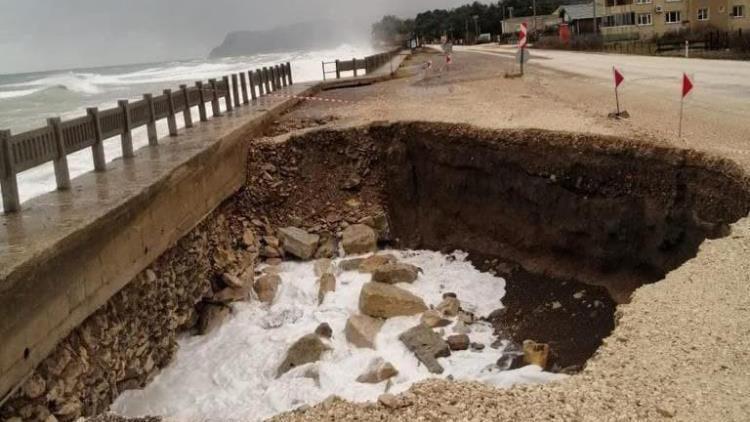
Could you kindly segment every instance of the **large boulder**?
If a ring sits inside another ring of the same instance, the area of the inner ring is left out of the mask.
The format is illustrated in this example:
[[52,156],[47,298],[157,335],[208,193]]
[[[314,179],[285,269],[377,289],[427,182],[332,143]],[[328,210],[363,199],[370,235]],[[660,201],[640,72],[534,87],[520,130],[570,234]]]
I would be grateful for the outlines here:
[[280,284],[281,284],[281,279],[278,275],[272,274],[266,274],[257,279],[253,287],[260,301],[266,303],[271,304],[275,298]]
[[299,339],[290,347],[284,360],[278,368],[277,373],[277,378],[294,368],[302,365],[320,360],[323,353],[329,349],[317,334],[309,334]]
[[352,258],[350,259],[342,260],[338,265],[339,270],[343,272],[350,271],[358,270],[363,262],[364,262],[364,258]]
[[447,338],[447,342],[451,350],[456,351],[460,351],[469,349],[470,341],[468,335],[464,334],[455,334],[457,335],[452,335]]
[[399,335],[399,340],[406,345],[407,348],[414,353],[420,362],[424,364],[431,373],[439,374],[443,372],[444,368],[438,363],[437,358],[451,356],[450,348],[448,344],[441,336],[425,325],[420,324]]
[[359,348],[375,348],[375,339],[384,323],[382,320],[365,315],[352,315],[347,321],[345,328],[345,334],[347,341]]
[[373,281],[391,284],[402,283],[412,283],[418,278],[419,268],[410,264],[396,262],[392,262],[379,266],[372,274],[372,281]]
[[294,227],[286,227],[278,230],[279,237],[284,251],[303,260],[308,260],[312,258],[317,250],[320,237],[315,234],[311,234],[302,229]]
[[397,262],[397,258],[391,254],[375,254],[363,259],[358,266],[357,270],[362,273],[372,273],[384,265]]
[[362,383],[376,384],[398,375],[398,370],[390,363],[383,360],[382,358],[378,357],[371,361],[365,371],[361,375],[357,377],[356,381]]
[[336,290],[336,279],[334,275],[330,273],[324,273],[319,280],[319,284],[318,303],[321,304],[325,298],[327,293],[332,292]]
[[539,366],[543,369],[547,368],[548,358],[549,360],[550,347],[548,344],[540,343],[530,340],[525,340],[523,343],[523,351],[524,361],[526,364]]
[[427,310],[427,307],[422,299],[415,295],[405,290],[398,287],[383,283],[373,282],[369,282],[364,285],[361,290],[359,300],[359,305],[360,311],[366,315],[378,318],[388,318],[398,316],[408,316],[418,314]]
[[356,224],[348,227],[343,231],[342,238],[342,246],[346,254],[356,255],[377,251],[377,235],[371,227],[361,224]]

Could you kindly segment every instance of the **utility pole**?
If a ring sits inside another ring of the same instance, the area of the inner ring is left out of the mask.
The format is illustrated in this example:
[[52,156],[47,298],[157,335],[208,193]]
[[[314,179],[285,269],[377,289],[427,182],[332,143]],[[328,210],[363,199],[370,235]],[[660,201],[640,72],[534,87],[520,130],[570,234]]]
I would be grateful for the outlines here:
[[478,38],[479,34],[479,28],[478,21],[479,17],[478,15],[474,15],[473,17],[475,29],[475,42]]
[[533,25],[534,33],[536,36],[537,28],[536,7],[536,0],[532,0],[533,15],[534,27]]
[[465,19],[465,35],[464,44],[469,44],[469,26],[468,21],[469,20]]

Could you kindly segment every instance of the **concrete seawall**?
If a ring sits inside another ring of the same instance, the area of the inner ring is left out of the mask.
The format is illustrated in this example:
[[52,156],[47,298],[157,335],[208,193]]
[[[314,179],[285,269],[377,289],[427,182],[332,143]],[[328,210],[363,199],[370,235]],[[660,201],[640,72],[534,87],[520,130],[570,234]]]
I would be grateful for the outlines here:
[[[107,173],[89,173],[75,180],[72,193],[54,192],[28,201],[24,213],[3,216],[0,237],[5,240],[0,248],[0,338],[4,339],[0,353],[0,394],[4,395],[45,357],[64,336],[96,310],[242,185],[245,177],[246,141],[263,130],[278,115],[300,101],[293,98],[274,97],[261,100],[256,107],[237,109],[187,132],[175,140],[165,140],[160,147],[139,150],[135,160],[117,160]],[[284,95],[313,95],[320,87],[309,85],[291,86]]]
[[[50,412],[59,417],[70,410],[70,416],[100,412],[115,398],[122,379],[143,383],[172,357],[176,332],[196,315],[192,309],[205,287],[210,289],[209,270],[212,257],[191,255],[198,244],[208,244],[200,222],[245,183],[248,140],[261,134],[275,119],[307,96],[344,85],[373,83],[390,77],[390,65],[366,77],[313,84],[296,84],[254,101],[251,107],[236,108],[223,116],[183,132],[180,137],[162,139],[158,147],[146,147],[136,152],[136,158],[111,162],[106,173],[88,173],[73,180],[71,192],[52,192],[26,202],[22,213],[0,216],[0,339],[0,417],[22,414],[25,419],[42,419]],[[81,344],[106,339],[106,346],[92,346],[107,354],[123,347],[147,349],[114,358],[120,378],[98,385],[89,379],[109,370],[97,367]],[[102,333],[91,334],[91,330],[126,325],[120,336],[140,338],[116,343]],[[168,314],[146,333],[139,333],[138,324],[149,325],[149,318],[161,318],[160,311]],[[144,374],[127,367],[138,361],[148,368]],[[107,396],[98,403],[88,403],[83,399],[92,395]],[[122,321],[122,307],[131,309],[132,319]],[[50,367],[59,361],[63,368]],[[395,67],[404,59],[397,56]],[[60,378],[51,386],[50,378]]]

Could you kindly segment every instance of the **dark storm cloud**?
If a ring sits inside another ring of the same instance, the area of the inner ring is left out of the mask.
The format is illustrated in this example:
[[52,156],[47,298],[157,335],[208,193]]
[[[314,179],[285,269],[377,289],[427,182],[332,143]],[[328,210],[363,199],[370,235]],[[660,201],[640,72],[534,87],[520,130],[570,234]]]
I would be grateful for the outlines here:
[[469,0],[160,0],[0,0],[0,73],[61,68],[81,67],[202,57],[213,47],[219,44],[228,31],[243,29],[265,29],[280,25],[325,18],[358,22],[364,32],[369,28],[369,24],[384,14],[411,16],[422,10],[457,6]]

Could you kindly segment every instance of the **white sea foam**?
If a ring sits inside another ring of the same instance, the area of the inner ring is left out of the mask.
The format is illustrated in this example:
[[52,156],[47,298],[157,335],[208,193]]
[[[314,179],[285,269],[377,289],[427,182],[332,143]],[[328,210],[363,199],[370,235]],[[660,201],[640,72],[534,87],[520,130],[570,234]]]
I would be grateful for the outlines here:
[[[204,337],[186,337],[179,340],[180,348],[174,361],[143,390],[124,392],[111,407],[114,412],[126,416],[160,415],[182,421],[231,420],[255,421],[307,404],[313,404],[333,395],[356,401],[373,401],[385,391],[385,382],[376,385],[359,383],[355,380],[373,358],[380,357],[392,363],[399,371],[389,391],[397,393],[407,390],[413,383],[435,376],[428,372],[398,339],[398,335],[419,322],[419,316],[391,318],[386,322],[376,340],[376,350],[355,348],[345,340],[344,329],[347,318],[358,312],[359,291],[370,276],[353,272],[338,274],[336,291],[327,295],[322,305],[317,306],[317,286],[312,265],[308,263],[284,263],[282,267],[282,286],[274,304],[270,307],[256,303],[234,304],[232,317],[214,332]],[[418,294],[429,304],[438,305],[444,292],[456,292],[464,306],[472,306],[480,317],[502,306],[500,300],[504,294],[504,280],[475,270],[460,251],[449,256],[429,251],[392,251],[402,260],[421,267],[424,272],[414,284],[399,286]],[[561,379],[566,376],[542,372],[540,367],[530,366],[511,371],[499,371],[494,364],[502,352],[488,346],[493,340],[492,327],[485,323],[474,323],[470,340],[488,345],[482,352],[460,351],[439,360],[446,370],[440,377],[451,376],[458,380],[476,380],[503,387],[521,383],[540,383]],[[299,367],[276,379],[276,370],[290,345],[302,336],[311,333],[323,321],[333,328],[332,351],[326,353],[320,362]],[[319,372],[319,384],[303,375],[312,367]],[[446,335],[453,329],[445,327]]]

